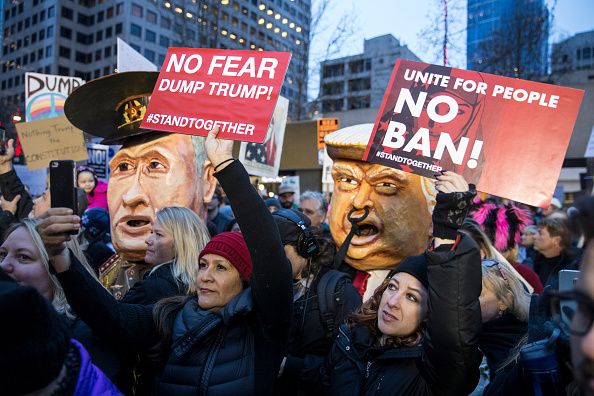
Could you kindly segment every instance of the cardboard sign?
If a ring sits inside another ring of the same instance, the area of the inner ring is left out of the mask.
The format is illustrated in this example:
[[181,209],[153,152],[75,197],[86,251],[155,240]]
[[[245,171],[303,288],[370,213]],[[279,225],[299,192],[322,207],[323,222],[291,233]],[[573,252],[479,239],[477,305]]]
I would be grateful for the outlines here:
[[317,120],[317,147],[319,151],[325,148],[324,138],[326,135],[339,129],[339,122],[338,118],[323,118]]
[[242,142],[240,148],[239,158],[250,175],[274,178],[278,176],[283,144],[289,104],[289,100],[281,96],[279,96],[275,110],[271,119],[265,139],[263,143]]
[[367,147],[362,159],[429,177],[443,169],[462,174],[468,182],[476,184],[477,190],[536,206],[547,207],[552,197],[583,95],[583,91],[569,88],[399,59],[395,66]]
[[104,181],[108,181],[109,171],[109,167],[108,167],[110,156],[110,147],[107,145],[96,144],[92,143],[88,143],[86,146],[88,157],[87,166],[93,169],[98,179]]
[[18,123],[15,125],[21,142],[29,170],[33,170],[48,167],[50,160],[72,160],[76,161],[87,160],[87,152],[84,143],[83,133],[69,122],[65,116],[55,117],[56,118],[45,119],[24,123]]
[[205,136],[215,126],[220,127],[219,138],[262,143],[266,136],[267,130],[287,69],[291,54],[283,52],[238,51],[228,50],[183,48],[169,48],[167,56],[162,67],[145,116],[141,124],[141,128]]
[[26,121],[33,121],[41,119],[56,117],[64,114],[64,103],[68,95],[75,89],[86,82],[80,78],[64,76],[33,73],[25,73],[25,117]]

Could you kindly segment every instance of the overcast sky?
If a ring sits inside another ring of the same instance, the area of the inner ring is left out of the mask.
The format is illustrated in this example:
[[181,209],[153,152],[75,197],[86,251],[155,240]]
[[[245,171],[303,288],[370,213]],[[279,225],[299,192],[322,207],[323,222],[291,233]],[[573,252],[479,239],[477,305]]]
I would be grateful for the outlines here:
[[[347,13],[355,14],[357,33],[342,48],[338,57],[355,54],[362,52],[364,39],[390,33],[400,40],[402,44],[406,44],[421,60],[432,63],[440,61],[433,46],[429,45],[423,32],[429,28],[440,11],[433,9],[442,2],[438,0],[331,0],[331,9],[324,21],[326,28],[312,46],[312,54],[321,53],[341,16]],[[561,38],[585,31],[594,30],[594,0],[548,0],[549,5],[556,3],[554,15],[551,42],[556,42]],[[450,27],[454,41],[450,49],[451,66],[464,68],[466,64],[465,41],[466,13],[465,0],[448,0],[452,8],[449,12],[459,21],[458,25]],[[313,0],[314,11],[318,2],[328,0]],[[463,32],[456,36],[455,32]]]

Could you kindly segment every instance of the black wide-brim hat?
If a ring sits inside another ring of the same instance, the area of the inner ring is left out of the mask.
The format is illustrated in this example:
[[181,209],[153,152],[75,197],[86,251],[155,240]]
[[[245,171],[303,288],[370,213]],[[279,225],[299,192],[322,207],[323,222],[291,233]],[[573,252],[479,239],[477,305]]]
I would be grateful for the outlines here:
[[156,138],[164,135],[164,133],[140,128],[141,121],[146,113],[146,108],[159,74],[159,72],[133,71],[112,74],[87,82],[72,92],[65,101],[64,110],[66,117],[74,126],[91,135],[104,138],[102,144],[123,144],[131,139]]

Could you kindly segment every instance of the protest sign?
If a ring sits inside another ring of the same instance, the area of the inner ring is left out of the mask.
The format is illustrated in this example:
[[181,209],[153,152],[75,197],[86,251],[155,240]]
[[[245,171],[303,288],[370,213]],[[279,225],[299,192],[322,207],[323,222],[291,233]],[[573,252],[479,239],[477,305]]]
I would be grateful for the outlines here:
[[141,128],[204,136],[214,127],[220,127],[219,138],[262,143],[266,136],[267,130],[287,69],[291,54],[286,52],[271,52],[184,48],[169,48],[167,56],[161,70],[150,100],[147,112],[142,121]]
[[108,145],[104,145],[92,143],[87,143],[86,145],[88,157],[87,166],[93,169],[98,179],[107,182],[109,173],[109,167],[108,167],[110,156],[110,148]]
[[117,72],[136,71],[156,71],[158,70],[157,66],[143,56],[119,37],[117,39]]
[[47,167],[51,160],[72,160],[76,161],[87,160],[87,152],[84,143],[83,133],[69,122],[65,116],[58,117],[23,123],[18,123],[15,125],[21,142],[29,170],[33,170]]
[[325,148],[324,138],[326,135],[339,129],[339,122],[338,118],[323,118],[316,121],[317,129],[317,147],[319,151]]
[[80,78],[55,75],[51,75],[27,72],[25,75],[25,117],[26,121],[33,121],[41,119],[56,117],[64,114],[64,103],[68,95],[75,89],[86,82]]
[[242,142],[240,148],[239,158],[250,175],[274,178],[278,175],[282,151],[289,104],[289,100],[279,95],[276,107],[272,116],[267,132],[266,137],[263,143]]
[[552,197],[583,95],[583,91],[563,87],[405,60],[397,60],[368,144],[362,160],[388,166],[429,177],[444,169],[460,173],[480,191],[536,206],[547,207]]

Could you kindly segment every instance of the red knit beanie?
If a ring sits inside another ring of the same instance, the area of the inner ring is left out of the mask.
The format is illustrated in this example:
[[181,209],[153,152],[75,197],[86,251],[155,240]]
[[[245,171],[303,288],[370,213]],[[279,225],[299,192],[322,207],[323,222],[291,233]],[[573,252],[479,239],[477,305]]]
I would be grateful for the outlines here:
[[223,232],[215,236],[208,242],[199,255],[200,258],[207,254],[214,254],[226,258],[238,271],[243,279],[249,283],[252,270],[252,264],[251,259],[247,245],[241,233],[239,232]]

